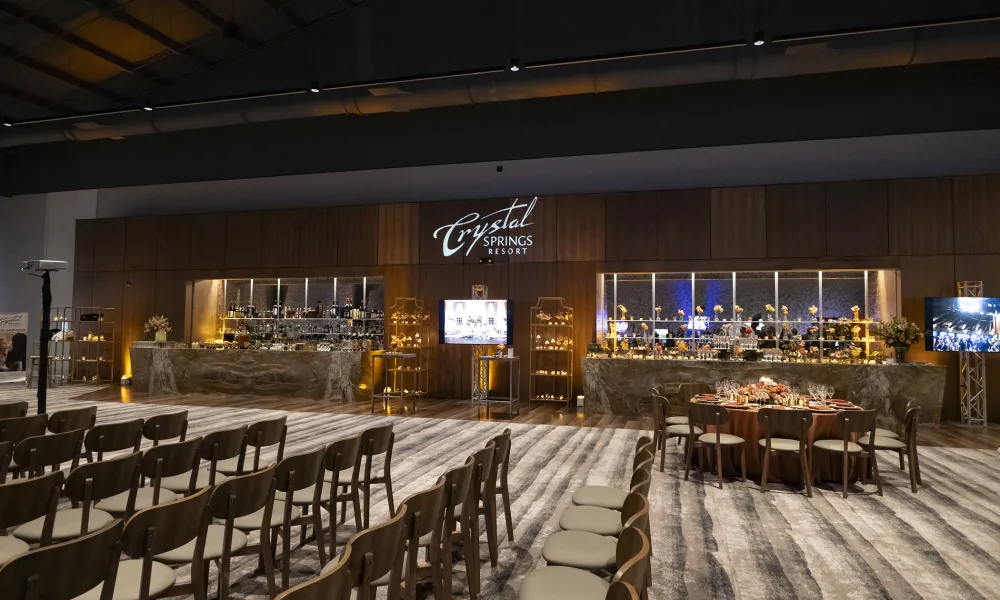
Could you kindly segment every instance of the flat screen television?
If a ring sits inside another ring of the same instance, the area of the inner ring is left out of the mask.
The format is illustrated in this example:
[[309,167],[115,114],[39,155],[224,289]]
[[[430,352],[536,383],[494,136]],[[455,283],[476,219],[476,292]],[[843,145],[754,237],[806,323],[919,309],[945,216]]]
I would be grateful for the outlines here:
[[512,343],[512,323],[508,300],[464,300],[441,300],[439,312],[439,339],[442,344],[494,345]]
[[955,297],[949,298],[927,297],[925,301],[925,349],[931,351],[1000,352],[1000,298]]

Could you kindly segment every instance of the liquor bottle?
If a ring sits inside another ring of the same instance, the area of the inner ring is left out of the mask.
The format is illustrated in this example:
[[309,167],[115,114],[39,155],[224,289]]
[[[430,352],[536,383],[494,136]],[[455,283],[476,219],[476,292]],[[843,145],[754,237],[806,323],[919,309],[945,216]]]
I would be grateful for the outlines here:
[[354,318],[353,315],[353,309],[354,311],[353,302],[351,299],[346,299],[343,310],[343,317],[350,319]]
[[330,309],[330,318],[339,318],[340,314],[340,309],[337,301],[334,299]]
[[322,301],[317,301],[316,312],[314,316],[318,318],[321,318],[325,316],[324,311],[325,310]]
[[278,306],[277,302],[275,302],[272,307],[271,314],[272,318],[277,319],[278,317]]

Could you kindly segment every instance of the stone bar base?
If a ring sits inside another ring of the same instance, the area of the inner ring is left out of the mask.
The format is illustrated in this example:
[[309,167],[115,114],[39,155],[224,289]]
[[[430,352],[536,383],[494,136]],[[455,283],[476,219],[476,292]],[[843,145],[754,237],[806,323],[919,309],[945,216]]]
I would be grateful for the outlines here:
[[902,420],[907,402],[914,401],[922,408],[921,422],[940,422],[946,375],[946,367],[922,363],[891,365],[725,361],[702,361],[610,358],[584,357],[582,367],[586,414],[591,415],[651,416],[650,399],[653,387],[668,383],[698,383],[712,385],[718,380],[729,379],[742,383],[758,380],[762,376],[788,382],[804,391],[809,381],[831,385],[836,388],[835,397],[847,399],[867,408],[879,410],[880,422],[897,422]]
[[360,390],[363,358],[367,358],[367,352],[312,352],[232,350],[227,351],[181,348],[132,347],[130,351],[133,385],[135,391],[165,393],[217,393],[241,395],[276,396],[342,402],[365,400],[365,390]]

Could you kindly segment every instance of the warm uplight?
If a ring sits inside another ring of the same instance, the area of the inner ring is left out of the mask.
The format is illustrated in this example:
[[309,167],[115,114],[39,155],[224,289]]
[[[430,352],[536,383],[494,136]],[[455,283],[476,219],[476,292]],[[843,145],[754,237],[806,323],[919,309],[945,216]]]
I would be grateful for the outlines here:
[[368,388],[367,384],[363,383],[362,382],[359,386],[359,389],[362,390],[367,390]]
[[132,392],[130,387],[120,387],[120,403],[133,403],[132,396]]

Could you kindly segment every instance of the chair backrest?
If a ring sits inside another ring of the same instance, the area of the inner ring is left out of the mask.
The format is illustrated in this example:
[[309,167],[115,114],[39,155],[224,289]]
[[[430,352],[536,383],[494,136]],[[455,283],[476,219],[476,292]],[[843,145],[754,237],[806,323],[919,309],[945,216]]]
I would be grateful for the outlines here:
[[650,545],[648,537],[640,527],[628,527],[619,536],[616,551],[616,562],[620,567],[613,577],[613,581],[623,581],[631,585],[634,589],[639,590],[643,589],[646,576],[650,550]]
[[637,452],[633,460],[633,471],[642,468],[651,469],[653,460],[653,448],[649,447],[645,447]]
[[468,499],[468,509],[474,514],[478,507],[478,502],[485,497],[486,493],[492,493],[495,485],[495,476],[492,482],[489,481],[493,459],[496,452],[494,443],[490,440],[484,448],[474,453],[473,457],[475,464],[474,476],[475,486],[474,488],[475,492],[474,496]]
[[51,413],[48,420],[48,430],[53,433],[63,433],[78,429],[82,429],[86,430],[92,428],[96,424],[97,410],[97,406],[90,406],[81,408],[58,411]]
[[[632,492],[638,493],[644,496],[648,496],[649,489],[651,485],[651,469],[643,467],[635,470],[631,478],[629,490]],[[651,465],[653,461],[649,461]]]
[[270,523],[270,512],[273,501],[275,489],[274,477],[277,466],[272,465],[257,472],[230,478],[216,486],[210,501],[211,511],[213,518],[221,520],[236,519],[256,512],[266,507],[263,523]]
[[0,419],[17,418],[26,416],[30,404],[26,401],[16,402],[8,402],[0,403]]
[[115,520],[106,527],[76,539],[31,551],[14,558],[0,568],[0,589],[5,600],[57,600],[73,598],[86,592],[103,582],[108,593],[103,598],[111,599],[117,574],[120,555],[122,520]]
[[[131,489],[137,490],[141,475],[141,466],[142,454],[137,452],[123,456],[80,465],[72,470],[67,477],[64,489],[66,497],[75,502],[96,502]],[[135,491],[129,500],[134,500]]]
[[863,440],[869,443],[874,443],[875,432],[876,410],[865,410],[861,411],[840,411],[836,416],[838,429],[846,442],[851,434],[861,434],[866,432],[870,432],[868,440]]
[[635,449],[635,453],[637,454],[646,448],[653,452],[654,449],[652,448],[653,440],[648,436],[643,435],[638,438],[636,442]]
[[646,531],[649,516],[650,506],[647,498],[642,494],[635,492],[631,492],[626,498],[621,513],[621,521],[624,529],[631,527],[636,527]]
[[8,441],[15,445],[27,438],[44,435],[47,429],[48,415],[44,413],[30,416],[0,419],[0,441]]
[[143,428],[143,436],[152,441],[154,447],[158,445],[160,441],[177,438],[182,442],[185,441],[188,422],[188,410],[162,415],[157,415],[146,419]]
[[364,530],[354,535],[348,543],[352,550],[348,565],[348,587],[351,589],[360,588],[359,598],[369,598],[373,582],[390,573],[389,590],[398,590],[401,575],[402,553],[404,546],[405,520],[408,513],[405,507],[400,507],[395,516],[381,525]]
[[665,399],[655,394],[655,391],[651,401],[653,416],[653,429],[658,432],[662,431],[666,428]]
[[256,472],[260,467],[260,453],[263,448],[275,445],[279,446],[278,450],[277,461],[282,461],[287,432],[287,417],[282,416],[275,419],[255,422],[248,427],[246,435],[247,447],[254,447],[254,456],[252,470]]
[[605,600],[640,600],[640,597],[636,590],[629,584],[622,581],[617,581],[611,584],[611,585],[606,593]]
[[10,442],[0,442],[0,484],[5,483],[10,462],[12,459],[14,445]]
[[488,477],[491,479],[490,490],[495,493],[498,477],[502,480],[506,473],[509,467],[509,461],[511,442],[511,431],[509,428],[504,430],[501,434],[496,436],[491,439],[495,447],[495,452]]
[[445,480],[440,477],[433,487],[414,494],[405,499],[401,506],[408,506],[408,535],[413,536],[410,540],[414,542],[419,538],[436,530],[440,533],[444,514]]
[[765,440],[774,437],[799,440],[803,444],[808,444],[808,433],[813,421],[813,414],[807,410],[797,410],[762,408],[757,413],[757,422],[764,434]]
[[142,430],[144,421],[139,419],[129,421],[109,424],[97,425],[86,432],[84,443],[87,450],[96,453],[98,462],[103,459],[103,453],[124,450],[131,447],[133,452],[139,452],[142,439]]
[[476,464],[474,457],[470,456],[462,466],[449,470],[442,476],[445,482],[445,504],[446,508],[453,508],[464,505],[470,489],[475,470]]
[[122,551],[127,555],[134,558],[163,553],[182,546],[204,534],[210,519],[208,505],[212,495],[212,490],[206,487],[189,496],[147,508],[137,512],[126,522],[122,539]]
[[394,438],[391,424],[366,430],[361,433],[361,452],[365,459],[365,464],[366,474],[370,479],[371,475],[370,470],[373,457],[385,454],[385,464],[387,469],[390,463]]
[[717,428],[728,422],[728,412],[723,406],[690,402],[688,408],[690,435],[695,436],[695,427],[698,426],[704,431],[707,425],[713,425]]
[[237,465],[238,472],[242,472],[245,458],[247,426],[243,425],[230,429],[212,432],[203,437],[201,448],[201,459],[210,462],[210,472],[209,485],[215,485],[215,479],[217,462],[222,460],[239,457]]
[[[277,463],[275,474],[276,490],[286,493],[291,493],[322,481],[321,477],[324,459],[326,455],[327,448],[323,446],[309,452],[288,457]],[[321,486],[317,486],[317,497],[318,499]]]
[[301,584],[279,594],[275,600],[346,600],[350,595],[347,589],[347,585],[349,572],[348,567],[352,552],[352,548],[348,544],[342,553],[340,560],[328,568],[324,568],[320,575]]
[[921,408],[917,405],[913,404],[908,406],[904,418],[904,435],[907,443],[911,446],[917,445],[917,436],[918,424]]
[[[330,444],[326,449],[323,469],[332,472],[331,497],[340,489],[336,486],[349,484],[353,486],[357,484],[361,463],[361,434],[351,437],[338,440]],[[351,481],[340,481],[340,473],[348,468],[352,468]]]
[[148,478],[154,489],[154,500],[158,503],[160,484],[162,478],[170,477],[190,472],[191,476],[188,493],[193,492],[196,486],[202,441],[202,437],[195,437],[185,441],[159,445],[148,450],[143,454],[142,463],[142,473],[144,477]]
[[[55,471],[49,474],[31,479],[19,479],[0,485],[0,529],[4,529],[19,525],[43,516],[50,512],[54,518],[55,510],[58,503],[65,476],[62,471]],[[51,525],[48,533],[51,535]]]
[[27,468],[29,477],[40,475],[46,466],[50,466],[54,469],[58,468],[60,463],[70,462],[73,469],[78,465],[83,441],[84,429],[77,429],[65,433],[42,435],[27,438],[18,443],[14,450],[13,460],[18,466]]

